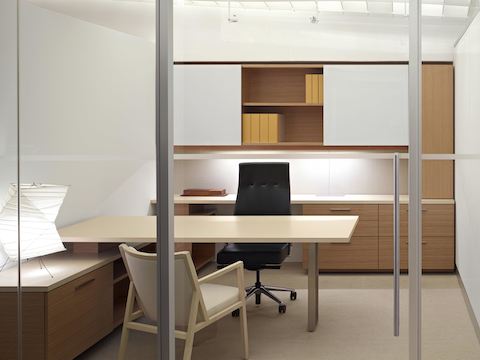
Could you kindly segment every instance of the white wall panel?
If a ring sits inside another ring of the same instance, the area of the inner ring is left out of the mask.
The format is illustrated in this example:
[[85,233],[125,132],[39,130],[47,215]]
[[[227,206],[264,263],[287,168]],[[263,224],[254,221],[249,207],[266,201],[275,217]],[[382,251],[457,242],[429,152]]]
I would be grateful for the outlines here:
[[324,145],[360,145],[372,146],[393,145],[408,145],[408,65],[324,65]]
[[241,145],[241,114],[242,110],[241,65],[175,65],[174,70],[174,145]]
[[[480,263],[479,259],[480,249],[480,189],[479,185],[480,173],[480,160],[455,160],[456,231],[456,264],[478,321],[480,322]],[[455,48],[455,153],[460,154],[480,154],[480,143],[479,138],[480,128],[480,18],[478,15]]]

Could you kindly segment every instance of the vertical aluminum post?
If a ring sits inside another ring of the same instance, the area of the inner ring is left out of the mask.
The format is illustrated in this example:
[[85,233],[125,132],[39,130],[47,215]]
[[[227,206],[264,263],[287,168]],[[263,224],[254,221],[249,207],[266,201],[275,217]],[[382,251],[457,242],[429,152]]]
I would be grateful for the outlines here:
[[173,0],[156,0],[156,147],[157,207],[157,306],[158,322],[157,345],[157,357],[162,360],[170,360],[175,358],[174,349],[174,255],[173,228],[173,102],[172,98],[173,78],[173,35]]
[[409,42],[409,159],[409,242],[408,246],[409,256],[408,262],[409,274],[409,360],[421,360],[421,282],[422,254],[421,243],[422,237],[421,220],[422,177],[421,170],[422,134],[421,117],[422,113],[421,94],[422,65],[421,26],[422,22],[421,15],[421,0],[409,0],[410,6],[409,29],[410,33]]

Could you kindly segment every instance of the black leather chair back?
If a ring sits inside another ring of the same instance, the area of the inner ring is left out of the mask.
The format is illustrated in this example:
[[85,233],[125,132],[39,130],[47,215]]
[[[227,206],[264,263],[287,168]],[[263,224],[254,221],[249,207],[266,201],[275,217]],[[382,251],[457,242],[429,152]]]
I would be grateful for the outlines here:
[[264,162],[262,163],[243,163],[239,164],[239,182],[235,210],[235,215],[290,215],[291,213],[290,199],[291,201],[289,171],[289,163],[271,162]]

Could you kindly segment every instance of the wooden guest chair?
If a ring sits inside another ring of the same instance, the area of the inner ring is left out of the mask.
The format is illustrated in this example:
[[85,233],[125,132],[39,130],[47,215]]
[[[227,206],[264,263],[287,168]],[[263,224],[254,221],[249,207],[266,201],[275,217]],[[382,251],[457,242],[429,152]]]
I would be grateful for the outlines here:
[[[236,310],[240,312],[241,337],[243,344],[244,358],[248,360],[248,339],[245,296],[244,298],[244,286],[243,263],[240,261],[219,270],[202,278],[198,279],[192,259],[189,252],[177,252],[175,256],[175,310],[176,322],[175,338],[185,340],[183,360],[191,359],[194,337],[195,333]],[[118,359],[125,359],[129,330],[135,330],[155,334],[157,333],[156,254],[140,252],[122,243],[120,250],[130,281]],[[236,286],[229,286],[210,283],[211,281],[232,271],[236,271]],[[135,321],[141,317],[145,317],[147,323]],[[135,302],[139,305],[139,311],[134,311]]]

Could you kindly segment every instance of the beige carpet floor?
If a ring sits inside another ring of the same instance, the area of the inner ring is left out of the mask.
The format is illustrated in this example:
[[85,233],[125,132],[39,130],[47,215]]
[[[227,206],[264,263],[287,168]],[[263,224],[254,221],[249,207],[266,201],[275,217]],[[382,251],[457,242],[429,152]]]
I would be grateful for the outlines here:
[[[401,337],[393,338],[391,275],[321,275],[320,308],[320,318],[317,331],[313,333],[306,332],[306,313],[307,291],[303,289],[298,290],[298,300],[291,302],[287,293],[283,296],[287,305],[287,314],[278,315],[276,305],[266,299],[258,306],[251,300],[248,307],[248,319],[250,346],[250,359],[255,360],[313,359],[328,360],[408,360],[408,301],[407,278],[402,276],[401,311]],[[455,275],[427,275],[424,279],[423,302],[423,352],[425,360],[480,360],[480,346],[461,291]],[[240,332],[238,319],[227,316],[215,326],[199,333],[198,340],[193,352],[193,360],[225,360],[241,358]],[[147,334],[132,333],[129,343],[128,359],[155,359],[155,338]],[[115,359],[120,337],[120,328],[78,358],[81,359],[98,360]],[[289,269],[281,276],[279,271],[267,276],[266,280],[274,280],[278,284],[301,287],[306,277],[300,267]],[[181,359],[183,342],[177,341],[176,345],[177,358]]]

